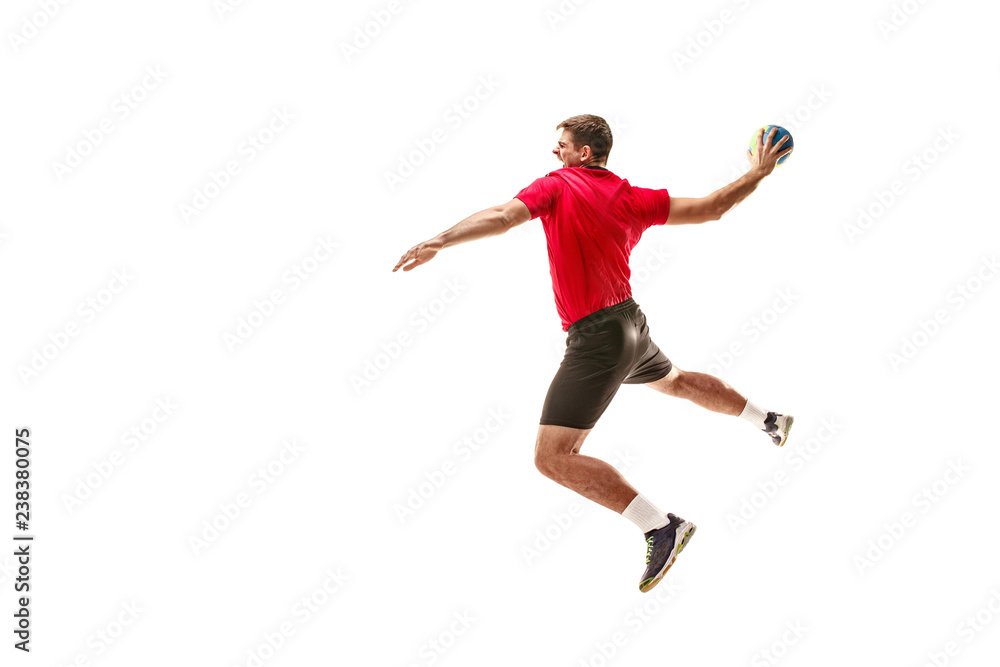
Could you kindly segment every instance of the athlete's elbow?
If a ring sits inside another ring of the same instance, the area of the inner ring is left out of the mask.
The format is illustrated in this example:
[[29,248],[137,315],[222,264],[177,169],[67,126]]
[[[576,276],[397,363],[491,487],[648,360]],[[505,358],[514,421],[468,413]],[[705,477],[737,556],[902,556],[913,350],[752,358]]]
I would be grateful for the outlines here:
[[503,206],[498,206],[488,209],[489,218],[495,230],[496,235],[504,234],[517,224],[516,218],[509,209]]
[[497,208],[495,211],[495,220],[500,229],[500,234],[505,233],[513,227],[515,223],[514,216],[508,211],[502,208]]
[[707,211],[702,222],[711,222],[721,220],[721,219],[727,211],[724,209],[717,207]]
[[695,214],[693,222],[700,224],[719,220],[727,210],[718,199],[712,196],[703,198],[700,202]]
[[705,208],[694,211],[681,222],[675,224],[701,224],[718,220],[723,216],[723,211],[712,208]]

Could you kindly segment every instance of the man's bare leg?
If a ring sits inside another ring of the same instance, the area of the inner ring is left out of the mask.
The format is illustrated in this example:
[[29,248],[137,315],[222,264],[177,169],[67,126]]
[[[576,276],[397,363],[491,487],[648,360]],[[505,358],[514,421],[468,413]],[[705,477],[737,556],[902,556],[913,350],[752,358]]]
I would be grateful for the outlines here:
[[700,406],[715,412],[735,416],[739,416],[748,400],[732,387],[720,379],[710,375],[696,372],[683,371],[674,366],[665,378],[645,384],[661,393],[689,400]]
[[543,475],[597,503],[621,514],[639,492],[630,485],[616,468],[603,460],[580,454],[580,449],[591,429],[581,429],[552,425],[540,425],[536,439],[535,456],[535,465]]
[[667,376],[646,385],[664,394],[689,400],[700,406],[718,413],[734,416],[740,416],[766,433],[776,446],[783,446],[786,441],[794,418],[788,415],[764,411],[723,381],[708,374],[686,371],[673,366]]
[[648,592],[660,582],[697,529],[694,524],[672,514],[665,514],[634,489],[613,466],[599,459],[579,454],[580,447],[590,430],[550,425],[540,425],[536,442],[535,463],[540,472],[562,485],[626,517],[642,530],[646,543],[646,567],[640,579],[639,588],[641,592]]

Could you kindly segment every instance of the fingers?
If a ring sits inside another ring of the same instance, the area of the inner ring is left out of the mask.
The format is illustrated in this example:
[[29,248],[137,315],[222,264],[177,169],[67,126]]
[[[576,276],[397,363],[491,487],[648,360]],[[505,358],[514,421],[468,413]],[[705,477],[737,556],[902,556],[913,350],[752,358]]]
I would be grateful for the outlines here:
[[[773,144],[771,143],[776,132],[777,128],[772,128],[768,134],[765,145],[766,153],[769,155],[774,155],[780,148],[784,144],[791,139],[791,135],[787,134],[783,135],[780,140]],[[788,148],[786,152],[790,152],[792,148]],[[777,156],[786,154],[784,152]]]
[[[417,251],[418,246],[413,247],[403,255],[397,263],[392,272],[394,272],[399,269],[402,265],[415,256],[415,251]],[[404,267],[404,271],[408,270],[409,267]]]
[[789,154],[792,150],[792,146],[784,147],[791,142],[791,135],[785,132],[779,141],[774,142],[774,138],[779,128],[773,125],[765,135],[765,127],[759,128],[756,134],[756,140],[753,149],[747,151],[747,158],[751,165],[765,168],[769,174],[776,165],[777,161]]
[[765,149],[770,146],[771,146],[773,138],[776,132],[777,127],[772,127],[768,133],[767,137],[763,145]]
[[[430,258],[421,258],[420,256],[424,249],[424,244],[418,244],[404,254],[394,268],[393,272],[398,270],[402,265],[404,271],[409,271],[418,266],[427,262]],[[408,261],[410,263],[403,267]]]

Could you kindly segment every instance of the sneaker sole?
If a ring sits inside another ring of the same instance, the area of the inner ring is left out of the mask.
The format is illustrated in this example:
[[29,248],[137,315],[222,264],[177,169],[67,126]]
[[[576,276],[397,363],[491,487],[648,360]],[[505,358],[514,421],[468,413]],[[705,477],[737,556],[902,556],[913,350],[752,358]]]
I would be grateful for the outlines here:
[[785,443],[787,441],[790,430],[794,421],[794,417],[789,416],[787,422],[783,431],[781,440],[777,446],[782,447]]
[[675,561],[678,554],[683,551],[690,539],[694,534],[696,530],[696,525],[690,522],[686,521],[678,527],[677,534],[684,534],[679,544],[675,545],[674,549],[662,570],[652,579],[640,586],[640,591],[644,593],[649,591],[657,585],[664,577],[667,572]]

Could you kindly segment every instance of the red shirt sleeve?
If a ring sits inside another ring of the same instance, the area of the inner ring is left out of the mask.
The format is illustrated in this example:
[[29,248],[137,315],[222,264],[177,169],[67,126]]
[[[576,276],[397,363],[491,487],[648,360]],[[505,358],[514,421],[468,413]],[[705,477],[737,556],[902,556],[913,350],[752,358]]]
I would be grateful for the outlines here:
[[546,176],[535,180],[514,196],[526,205],[533,219],[550,214],[552,211],[564,184],[561,178]]
[[641,204],[641,209],[646,215],[644,222],[644,229],[654,225],[661,225],[665,224],[669,215],[670,203],[670,197],[667,189],[632,188],[638,196]]

